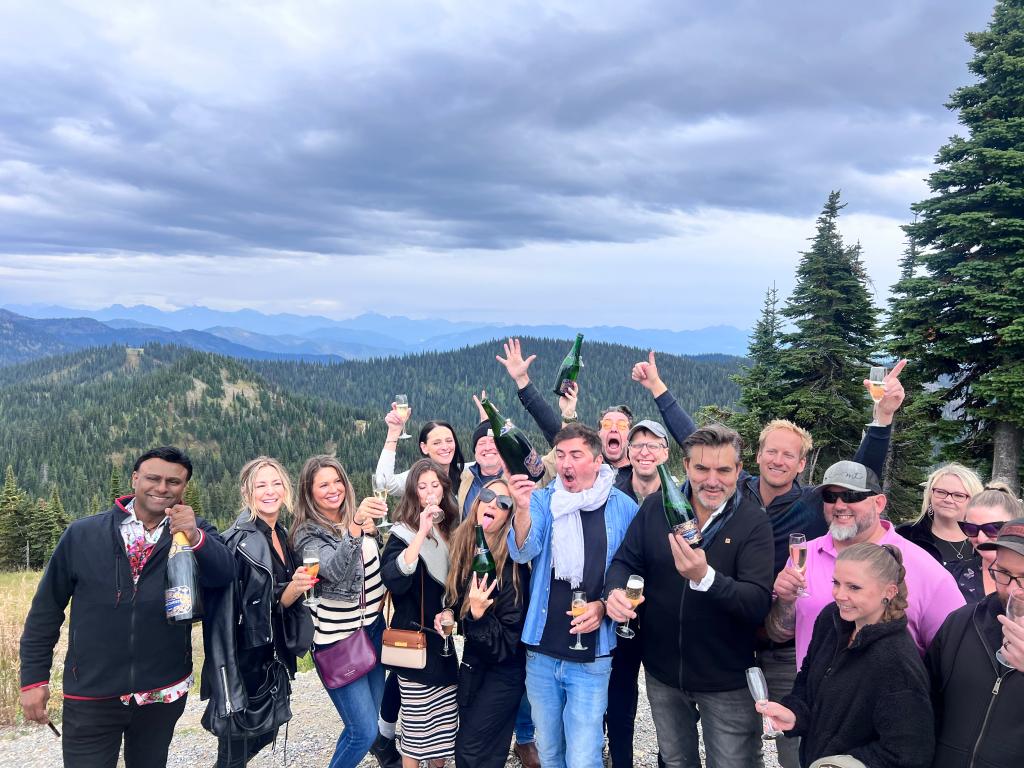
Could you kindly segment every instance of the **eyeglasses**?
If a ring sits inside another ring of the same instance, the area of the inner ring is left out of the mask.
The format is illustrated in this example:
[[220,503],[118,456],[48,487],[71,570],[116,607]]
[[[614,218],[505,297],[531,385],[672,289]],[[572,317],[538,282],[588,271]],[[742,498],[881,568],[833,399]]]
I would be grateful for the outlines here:
[[992,522],[981,524],[976,524],[963,521],[957,521],[958,526],[965,535],[969,537],[974,537],[978,536],[979,532],[983,532],[989,538],[995,538],[1005,523],[1005,521]]
[[970,499],[970,495],[962,492],[952,492],[937,488],[932,488],[931,491],[934,496],[940,500],[944,500],[951,497],[955,503],[963,503]]
[[659,450],[663,450],[667,449],[667,445],[665,443],[651,442],[638,442],[634,443],[629,443],[628,446],[630,450],[639,453],[646,450],[651,453],[655,453]]
[[605,418],[599,422],[601,428],[609,430],[614,428],[620,431],[627,431],[629,428],[629,422],[625,420],[614,420]]
[[491,488],[483,488],[479,494],[479,498],[482,503],[489,503],[495,500],[498,507],[506,511],[511,511],[513,507],[513,499],[509,496],[496,494]]
[[835,491],[826,489],[822,491],[823,501],[828,504],[834,504],[840,499],[847,504],[857,504],[877,494],[871,491],[856,491],[847,489],[842,491]]
[[1024,590],[1024,576],[1015,576],[1006,571],[993,566],[988,569],[991,578],[998,584],[1004,586],[1009,586],[1014,583],[1018,589]]

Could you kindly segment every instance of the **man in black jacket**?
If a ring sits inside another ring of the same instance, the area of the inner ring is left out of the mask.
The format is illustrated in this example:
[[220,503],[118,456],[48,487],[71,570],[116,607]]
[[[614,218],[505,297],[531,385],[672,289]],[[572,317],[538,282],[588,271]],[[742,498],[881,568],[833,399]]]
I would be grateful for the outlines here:
[[[1024,596],[1024,517],[1005,523],[995,541],[981,544],[978,549],[997,550],[997,559],[990,571],[997,589],[980,602],[968,604],[949,615],[932,641],[925,658],[930,677],[937,738],[933,768],[959,768],[969,766],[983,766],[987,768],[1018,768],[1024,760],[1024,728],[1021,724],[1021,714],[1024,710],[1024,654],[1020,646],[1024,641],[1024,627],[1006,627],[1005,606],[1010,592]],[[996,653],[1001,647],[1007,666],[996,660]]]
[[199,566],[201,584],[205,589],[229,584],[234,576],[233,560],[213,526],[196,517],[191,507],[180,503],[193,468],[190,459],[178,448],[164,447],[149,451],[137,459],[132,476],[133,495],[119,498],[110,510],[72,522],[58,543],[37,590],[21,637],[21,703],[27,720],[47,724],[48,682],[53,654],[67,606],[71,600],[70,637],[63,674],[63,756],[67,768],[114,768],[123,738],[126,768],[158,768],[165,765],[175,724],[182,713],[192,679],[191,626],[169,624],[165,616],[164,597],[166,565],[172,536],[180,531],[187,536]]
[[693,507],[704,540],[701,548],[690,548],[681,535],[670,533],[661,494],[649,495],[631,525],[609,569],[607,580],[608,615],[619,622],[636,616],[623,590],[631,573],[646,578],[645,609],[642,619],[643,655],[648,695],[662,759],[669,768],[699,768],[697,722],[699,709],[709,764],[742,768],[761,766],[760,721],[746,688],[745,669],[754,665],[755,634],[770,608],[773,561],[772,532],[769,520],[758,504],[737,491],[741,445],[738,433],[717,424],[697,429],[683,443],[687,481],[683,491]]

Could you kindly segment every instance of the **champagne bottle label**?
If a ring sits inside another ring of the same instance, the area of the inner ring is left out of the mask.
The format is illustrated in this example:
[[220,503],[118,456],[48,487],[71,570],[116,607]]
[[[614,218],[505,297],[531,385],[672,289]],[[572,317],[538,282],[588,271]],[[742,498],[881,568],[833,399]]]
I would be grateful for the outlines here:
[[165,591],[165,612],[168,619],[173,619],[177,617],[190,617],[193,612],[193,599],[191,589],[185,586],[178,586],[174,587],[168,587]]
[[543,462],[536,449],[532,449],[524,460],[524,464],[527,470],[527,475],[533,478],[543,475],[544,471]]
[[683,522],[674,527],[673,532],[681,535],[689,546],[696,548],[700,546],[702,542],[702,536],[697,524],[696,520],[691,519]]
[[486,557],[489,555],[489,551],[486,547],[482,547],[478,546],[475,550],[476,556],[481,557]]
[[507,434],[515,428],[511,420],[506,420],[504,424],[500,429],[499,436],[503,436]]

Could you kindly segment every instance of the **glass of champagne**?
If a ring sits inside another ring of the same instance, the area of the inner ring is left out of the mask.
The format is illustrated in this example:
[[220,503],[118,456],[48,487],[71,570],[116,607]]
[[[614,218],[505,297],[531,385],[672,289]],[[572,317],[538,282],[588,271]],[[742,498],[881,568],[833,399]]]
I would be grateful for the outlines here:
[[885,367],[879,366],[871,366],[868,378],[870,395],[875,403],[879,402],[884,395],[886,387],[884,380],[887,372]]
[[[572,592],[571,605],[571,614],[574,618],[582,615],[586,612],[587,606],[587,599],[585,591],[581,590],[575,590]],[[588,650],[588,647],[582,645],[581,638],[581,634],[576,634],[576,640],[575,644],[570,646],[570,650],[575,650],[579,651]]]
[[[388,489],[386,481],[379,481],[375,472],[371,478],[373,493],[374,497],[386,503],[388,495]],[[393,525],[385,515],[376,525],[378,531],[382,534],[387,533]]]
[[439,506],[442,499],[438,496],[430,496],[426,499],[428,507],[432,505],[438,506],[438,509],[432,513],[432,517],[435,523],[440,521],[443,518],[444,512]]
[[[625,590],[626,597],[630,602],[635,610],[642,596],[644,585],[644,580],[640,575],[632,574],[628,578]],[[627,618],[627,622],[616,628],[616,634],[624,638],[629,639],[635,637],[636,632],[629,627],[629,621]]]
[[[767,684],[763,672],[759,666],[746,669],[746,678],[749,690],[755,702],[760,704],[768,702],[768,693]],[[762,740],[772,740],[784,734],[775,725],[771,718],[766,715],[762,715],[763,727]]]
[[[1011,589],[1007,596],[1007,602],[1005,612],[1006,617],[1020,624],[1024,618],[1024,591],[1016,590]],[[998,662],[1002,665],[1008,668],[1012,666],[1003,654],[1003,648],[1001,645],[995,655]]]
[[[308,574],[313,578],[317,578],[319,567],[319,548],[314,545],[308,545],[303,550],[303,563]],[[316,595],[316,586],[314,585],[307,591],[303,604],[311,608],[315,608],[320,602]]]
[[[794,533],[789,535],[789,551],[791,560],[793,564],[793,568],[798,571],[801,575],[805,575],[807,556],[807,547],[806,536],[801,533]],[[810,596],[805,588],[801,588],[798,592],[798,598],[804,598]]]
[[403,421],[402,433],[397,437],[400,439],[408,439],[412,436],[406,432],[406,423],[409,417],[410,409],[407,395],[403,394],[396,394],[395,399],[395,407],[396,411]]
[[444,640],[444,646],[440,655],[446,657],[453,655],[450,646],[450,637],[454,630],[456,624],[453,611],[448,608],[442,612],[442,617],[440,623]]

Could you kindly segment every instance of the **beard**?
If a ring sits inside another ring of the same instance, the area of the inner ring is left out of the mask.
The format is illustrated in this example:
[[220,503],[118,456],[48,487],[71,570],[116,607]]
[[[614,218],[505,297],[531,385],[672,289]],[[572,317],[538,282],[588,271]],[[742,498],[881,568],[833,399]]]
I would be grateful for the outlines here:
[[848,525],[843,525],[833,522],[830,526],[829,531],[834,541],[841,542],[846,542],[856,537],[860,532],[860,528],[855,522]]

